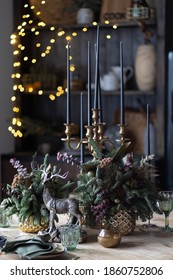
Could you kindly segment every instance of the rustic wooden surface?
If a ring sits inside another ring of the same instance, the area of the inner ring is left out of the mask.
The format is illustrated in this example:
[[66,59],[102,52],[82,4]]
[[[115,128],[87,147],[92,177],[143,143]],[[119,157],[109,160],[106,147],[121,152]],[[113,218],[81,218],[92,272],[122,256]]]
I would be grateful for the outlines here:
[[[88,260],[144,260],[142,259],[151,260],[169,260],[173,259],[173,235],[165,235],[160,231],[156,233],[152,234],[146,233],[148,232],[141,231],[141,226],[145,223],[138,222],[136,228],[135,232],[131,235],[127,236],[122,236],[120,245],[116,248],[105,248],[100,245],[97,240],[98,229],[93,229],[85,228],[88,235],[87,243],[78,244],[77,250],[71,252],[71,259]],[[9,239],[13,239],[25,235],[18,229],[16,225],[13,225],[9,228],[0,228],[0,235],[4,235]],[[150,222],[157,225],[161,228],[164,224],[164,217],[161,215],[154,215],[154,217]],[[0,254],[0,260],[19,259],[17,255],[13,254]],[[61,255],[57,255],[57,257],[50,255],[52,256],[46,256],[45,259],[61,259]],[[173,226],[173,214],[171,214],[170,219],[170,226]],[[64,219],[63,216],[59,223],[63,223]],[[62,255],[62,259],[66,258],[66,256]]]

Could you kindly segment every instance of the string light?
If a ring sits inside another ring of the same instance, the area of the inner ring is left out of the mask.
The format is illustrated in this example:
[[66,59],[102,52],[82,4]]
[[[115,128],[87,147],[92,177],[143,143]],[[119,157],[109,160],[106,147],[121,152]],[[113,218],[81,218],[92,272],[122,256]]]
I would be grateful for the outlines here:
[[[20,38],[27,36],[29,30],[37,38],[37,42],[31,47],[33,48],[35,47],[37,51],[37,57],[39,57],[38,51],[40,51],[40,58],[43,59],[52,52],[52,45],[55,44],[57,39],[64,36],[67,42],[75,39],[79,34],[75,31],[72,32],[71,35],[67,34],[63,27],[50,26],[49,30],[52,32],[52,36],[47,44],[44,50],[40,50],[42,45],[39,39],[40,37],[40,29],[45,27],[46,25],[45,21],[40,20],[35,24],[32,16],[35,6],[33,5],[31,6],[25,2],[24,7],[24,13],[22,16],[22,22],[18,26],[15,33],[10,36],[10,42],[14,49],[13,54],[14,58],[13,69],[14,67],[14,72],[11,76],[12,79],[14,79],[13,85],[13,89],[15,92],[20,91],[21,94],[25,94],[26,90],[28,94],[36,93],[40,96],[44,95],[44,90],[39,88],[41,84],[38,81],[38,91],[36,91],[36,84],[35,87],[31,85],[25,86],[21,85],[21,79],[20,68],[21,66],[20,57],[22,57],[22,52],[26,51],[26,46],[20,43]],[[20,110],[20,106],[14,106],[13,111],[15,115],[9,127],[9,131],[13,134],[14,137],[23,137],[23,135],[19,128],[19,127],[23,127],[19,117]],[[52,101],[56,100],[56,97],[59,97],[67,91],[62,86],[58,86],[55,94],[50,93],[48,97]],[[37,64],[38,60],[34,57],[30,57],[27,53],[23,57],[23,63],[27,63],[29,62],[33,65]],[[88,27],[84,26],[80,28],[85,34],[88,30]],[[15,103],[17,99],[15,95],[11,97],[11,101]],[[69,71],[75,71],[75,68],[73,64]],[[110,40],[112,35],[107,34],[106,38]],[[45,5],[47,1],[42,0],[40,4]],[[98,24],[95,20],[92,24],[93,26],[97,26]],[[37,11],[36,15],[39,16],[41,15],[41,11]],[[112,25],[113,29],[117,29],[117,25]],[[109,24],[109,22],[105,20],[105,24]],[[72,60],[72,56],[70,56],[70,60]],[[15,129],[16,126],[19,129]]]

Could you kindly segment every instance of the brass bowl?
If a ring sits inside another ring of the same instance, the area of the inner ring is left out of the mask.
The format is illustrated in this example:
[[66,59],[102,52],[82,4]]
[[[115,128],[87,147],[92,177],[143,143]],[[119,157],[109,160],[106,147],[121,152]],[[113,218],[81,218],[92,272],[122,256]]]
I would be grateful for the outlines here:
[[99,243],[100,244],[104,247],[109,248],[116,247],[120,244],[121,240],[121,236],[120,233],[111,233],[111,232],[107,230],[103,232],[103,231],[102,229],[100,233],[97,237],[97,239]]

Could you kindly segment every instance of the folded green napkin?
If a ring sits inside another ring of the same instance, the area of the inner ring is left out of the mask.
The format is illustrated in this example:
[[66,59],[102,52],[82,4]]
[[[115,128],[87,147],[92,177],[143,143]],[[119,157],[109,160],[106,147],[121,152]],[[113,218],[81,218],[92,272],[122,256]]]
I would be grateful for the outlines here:
[[35,238],[24,240],[6,241],[5,245],[3,246],[2,251],[6,252],[7,253],[12,252],[17,253],[20,257],[24,257],[28,259],[33,259],[41,255],[48,254],[52,253],[56,248],[56,244],[48,242],[44,242],[41,238],[35,237]]
[[3,236],[0,236],[0,248],[3,247],[7,239]]

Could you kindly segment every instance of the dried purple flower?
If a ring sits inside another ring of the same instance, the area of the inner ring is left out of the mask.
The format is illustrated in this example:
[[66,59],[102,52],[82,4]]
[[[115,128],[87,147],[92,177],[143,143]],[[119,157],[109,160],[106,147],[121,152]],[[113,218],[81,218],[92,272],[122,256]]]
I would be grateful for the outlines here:
[[70,162],[71,165],[75,165],[73,164],[79,165],[78,160],[78,159],[73,157],[72,155],[68,155],[67,152],[63,153],[58,152],[57,155],[57,160],[60,161],[65,161],[69,164]]
[[28,178],[29,176],[29,175],[26,168],[24,168],[22,164],[21,165],[20,161],[14,158],[13,158],[9,160],[11,161],[10,162],[12,165],[17,171],[18,175],[19,175],[24,179]]

